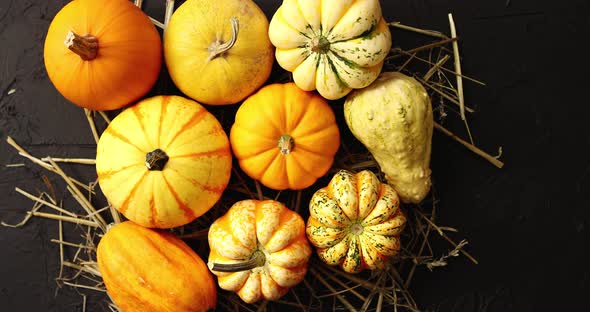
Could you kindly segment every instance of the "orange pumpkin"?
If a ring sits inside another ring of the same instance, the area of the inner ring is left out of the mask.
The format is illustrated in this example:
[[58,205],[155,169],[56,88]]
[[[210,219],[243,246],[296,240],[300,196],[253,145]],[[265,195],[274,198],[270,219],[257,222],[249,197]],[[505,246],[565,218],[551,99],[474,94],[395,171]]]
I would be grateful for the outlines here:
[[66,99],[79,106],[94,110],[110,110],[122,107],[136,100],[147,93],[157,80],[161,68],[162,56],[161,37],[147,16],[129,0],[78,0],[70,2],[60,10],[53,20],[46,35],[44,50],[45,66],[49,77],[56,88]]
[[235,122],[231,129],[230,140],[233,151],[243,171],[266,186],[277,190],[290,189],[302,189],[311,185],[328,171],[332,164],[340,143],[339,132],[332,109],[322,97],[314,93],[300,90],[293,82],[285,84],[273,84],[264,87],[244,101],[236,113]]
[[129,219],[143,226],[149,227],[166,228],[180,226],[188,223],[208,211],[217,201],[226,187],[231,173],[231,153],[227,136],[217,119],[201,105],[194,101],[178,96],[157,96],[143,100],[120,113],[109,125],[101,136],[97,147],[96,166],[100,188],[114,207]]
[[273,200],[260,201],[256,200],[245,200],[235,203],[226,214],[218,219],[211,225],[208,236],[209,245],[211,249],[207,265],[218,278],[219,286],[223,289],[235,292],[247,303],[252,303],[263,299],[270,300],[277,300],[288,292],[289,288],[294,286],[303,280],[307,271],[308,260],[312,252],[305,235],[305,224],[300,215],[289,209],[281,203]]
[[118,307],[124,312],[189,312],[206,311],[214,309],[216,305],[217,292],[215,282],[205,263],[193,250],[180,239],[169,233],[148,229],[128,221],[114,226],[103,236],[98,245],[97,252],[97,263],[108,293]]

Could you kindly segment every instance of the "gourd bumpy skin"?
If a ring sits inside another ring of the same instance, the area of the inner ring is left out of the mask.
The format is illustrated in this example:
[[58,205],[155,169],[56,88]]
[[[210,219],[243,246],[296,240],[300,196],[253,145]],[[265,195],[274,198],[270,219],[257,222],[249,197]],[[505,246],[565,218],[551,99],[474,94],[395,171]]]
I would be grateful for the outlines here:
[[354,91],[347,97],[344,106],[344,111],[346,122],[354,136],[366,146],[380,166],[388,181],[398,193],[403,202],[410,203],[420,203],[428,193],[431,185],[431,171],[429,167],[431,151],[431,143],[433,128],[433,119],[430,98],[422,85],[414,79],[398,72],[385,72],[372,84],[367,88]]

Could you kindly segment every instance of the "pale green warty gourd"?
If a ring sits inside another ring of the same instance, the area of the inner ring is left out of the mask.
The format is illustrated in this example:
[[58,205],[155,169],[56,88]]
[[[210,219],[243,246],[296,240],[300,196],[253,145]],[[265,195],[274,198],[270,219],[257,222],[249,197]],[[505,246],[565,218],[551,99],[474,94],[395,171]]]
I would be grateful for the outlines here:
[[430,167],[431,143],[433,128],[433,117],[430,99],[424,87],[413,78],[398,72],[383,72],[375,82],[366,88],[353,91],[347,96],[344,106],[344,111],[346,122],[354,136],[366,146],[380,166],[388,181],[398,193],[403,202],[410,203],[420,203],[428,193],[431,185],[431,172]]

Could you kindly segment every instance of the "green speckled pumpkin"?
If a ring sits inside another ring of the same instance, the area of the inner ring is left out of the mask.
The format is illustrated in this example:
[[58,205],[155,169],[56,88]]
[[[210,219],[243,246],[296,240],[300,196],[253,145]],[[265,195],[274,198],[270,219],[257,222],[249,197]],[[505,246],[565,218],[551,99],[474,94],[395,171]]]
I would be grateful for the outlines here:
[[317,90],[324,98],[332,100],[341,98],[354,89],[364,88],[376,79],[382,68],[384,60],[391,48],[391,34],[387,24],[383,19],[379,0],[318,0],[314,1],[284,0],[271,20],[269,28],[269,37],[276,50],[275,55],[279,66],[293,73],[293,80],[299,88],[308,91]]
[[316,248],[320,259],[330,265],[340,265],[344,271],[351,273],[358,273],[365,269],[373,270],[383,268],[389,258],[397,254],[400,248],[399,236],[405,225],[406,219],[399,207],[399,197],[393,188],[386,184],[379,181],[375,174],[367,170],[355,174],[345,170],[341,170],[333,176],[328,186],[320,189],[314,194],[310,202],[310,215],[306,228],[307,237]]

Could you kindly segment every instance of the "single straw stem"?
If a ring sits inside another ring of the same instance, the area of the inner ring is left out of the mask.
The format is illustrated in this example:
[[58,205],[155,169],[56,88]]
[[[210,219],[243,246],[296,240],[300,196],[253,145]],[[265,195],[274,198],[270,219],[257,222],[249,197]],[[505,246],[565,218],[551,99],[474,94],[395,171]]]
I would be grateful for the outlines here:
[[460,143],[471,151],[485,159],[491,163],[498,168],[502,168],[504,165],[504,163],[496,158],[466,141],[460,138],[436,122],[434,122],[434,128],[440,131],[444,134],[450,137],[456,141]]
[[[458,43],[455,39],[452,43],[454,58],[457,86],[457,91],[459,99],[460,107],[460,112],[462,120],[466,120],[465,113],[465,108],[463,90],[463,84],[461,72],[461,66],[459,50]],[[456,38],[457,36],[455,24],[451,13],[449,13],[448,16],[452,38]]]

